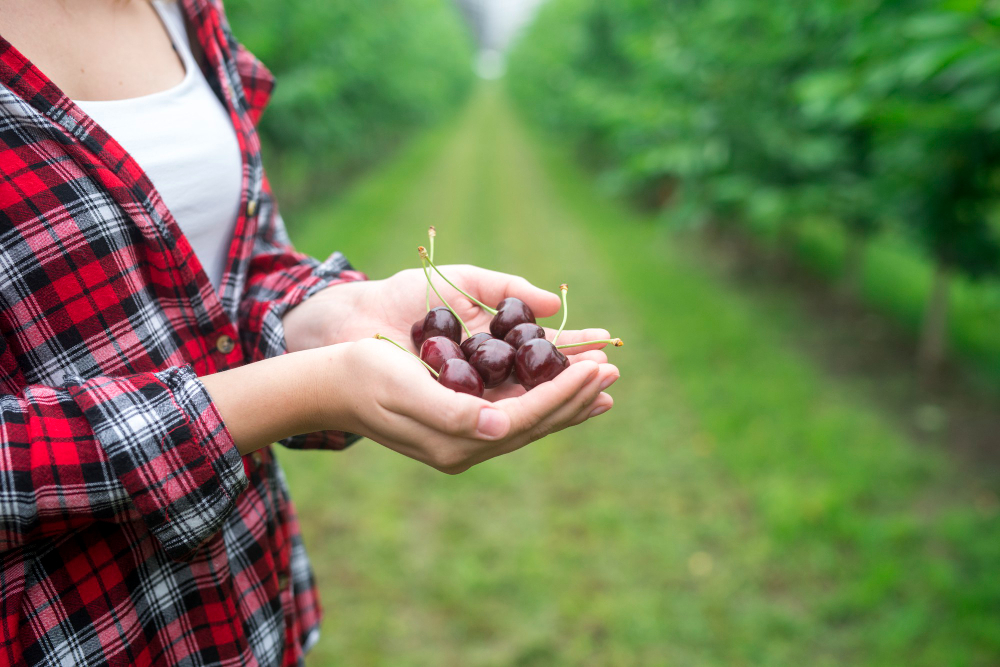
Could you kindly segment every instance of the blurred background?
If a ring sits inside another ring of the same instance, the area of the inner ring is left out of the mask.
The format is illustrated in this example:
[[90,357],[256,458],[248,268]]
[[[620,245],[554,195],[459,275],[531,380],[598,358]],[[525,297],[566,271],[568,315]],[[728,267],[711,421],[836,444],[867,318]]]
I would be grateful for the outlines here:
[[296,245],[319,257],[340,249],[374,279],[414,266],[429,224],[438,227],[437,259],[521,274],[550,290],[571,283],[571,327],[604,326],[628,344],[610,353],[622,371],[613,412],[456,477],[446,477],[364,440],[343,454],[280,451],[327,609],[322,639],[310,664],[417,665],[998,665],[1000,655],[1000,3],[963,0],[756,2],[749,0],[392,0],[356,4],[338,0],[227,0],[235,34],[276,73],[279,85],[261,126],[268,169]]

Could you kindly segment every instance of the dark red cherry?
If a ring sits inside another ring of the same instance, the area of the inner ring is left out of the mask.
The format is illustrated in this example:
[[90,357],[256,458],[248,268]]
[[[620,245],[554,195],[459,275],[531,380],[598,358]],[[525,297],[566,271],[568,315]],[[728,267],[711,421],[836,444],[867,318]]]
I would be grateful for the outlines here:
[[438,381],[441,385],[458,392],[472,395],[478,397],[482,397],[484,392],[484,385],[481,377],[465,359],[449,359],[442,365]]
[[424,320],[422,319],[412,324],[410,335],[415,349],[419,351],[424,340],[424,335],[423,330]]
[[423,340],[436,336],[442,336],[452,339],[456,344],[461,341],[462,329],[457,319],[447,307],[437,307],[428,312],[423,321]]
[[529,340],[538,339],[545,339],[545,333],[542,327],[533,323],[523,323],[516,326],[507,333],[504,340],[516,350]]
[[490,339],[480,344],[469,359],[469,362],[481,376],[486,388],[492,388],[500,385],[511,374],[516,350],[507,343],[496,339]]
[[420,349],[420,358],[437,372],[440,372],[442,365],[449,359],[465,359],[459,345],[449,338],[442,336],[434,336],[425,340]]
[[551,342],[543,339],[534,339],[523,344],[517,351],[515,357],[515,373],[517,378],[524,387],[529,390],[543,383],[553,379],[569,367],[569,360]]
[[461,343],[461,349],[467,361],[471,356],[472,354],[483,342],[494,339],[489,333],[482,332],[473,335]]
[[501,301],[497,308],[497,313],[490,322],[490,331],[493,337],[503,340],[511,329],[522,323],[535,323],[535,317],[530,307],[520,299],[509,297]]

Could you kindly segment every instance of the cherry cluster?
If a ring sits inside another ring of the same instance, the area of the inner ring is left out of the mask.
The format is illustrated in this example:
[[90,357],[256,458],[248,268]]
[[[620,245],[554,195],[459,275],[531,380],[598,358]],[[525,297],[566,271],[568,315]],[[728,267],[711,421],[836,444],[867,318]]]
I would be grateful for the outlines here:
[[[544,329],[538,325],[530,307],[522,300],[512,297],[505,298],[494,308],[485,305],[452,283],[433,262],[433,246],[436,233],[432,226],[429,231],[431,253],[421,245],[418,249],[427,282],[427,313],[424,318],[413,323],[410,334],[415,348],[419,350],[419,358],[441,384],[455,391],[481,397],[486,389],[497,387],[509,379],[529,390],[556,377],[569,367],[569,360],[560,350],[564,348],[605,342],[620,348],[622,341],[618,338],[556,346],[557,341],[566,325],[568,285],[562,284],[563,323],[551,342],[547,340]],[[431,278],[431,270],[465,297],[493,316],[487,332],[472,334],[464,322],[439,293]],[[430,308],[429,296],[432,289],[445,306]],[[404,349],[394,341],[376,333],[376,338],[386,340]],[[462,340],[463,329],[467,336]]]

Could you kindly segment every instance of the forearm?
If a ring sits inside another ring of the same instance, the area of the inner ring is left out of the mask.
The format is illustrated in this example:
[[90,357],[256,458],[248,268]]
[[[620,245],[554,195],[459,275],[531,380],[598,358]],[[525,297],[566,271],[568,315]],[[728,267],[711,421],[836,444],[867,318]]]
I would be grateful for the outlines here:
[[345,345],[335,345],[292,353],[203,377],[202,381],[212,398],[241,454],[245,455],[281,439],[303,433],[334,428],[338,415],[330,412],[331,394],[339,386],[336,378]]

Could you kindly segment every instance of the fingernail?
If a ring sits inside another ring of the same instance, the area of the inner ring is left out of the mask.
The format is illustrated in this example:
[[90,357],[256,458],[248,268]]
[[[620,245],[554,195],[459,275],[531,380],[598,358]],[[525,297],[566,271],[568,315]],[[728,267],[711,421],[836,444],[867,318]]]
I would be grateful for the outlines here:
[[610,406],[602,406],[597,408],[596,408],[588,415],[588,419],[596,417],[610,410]]
[[507,417],[499,410],[491,408],[483,408],[480,412],[477,429],[479,435],[486,438],[498,438],[505,434],[507,429]]
[[611,386],[621,375],[612,375],[604,380],[600,387],[600,391],[604,390]]

